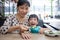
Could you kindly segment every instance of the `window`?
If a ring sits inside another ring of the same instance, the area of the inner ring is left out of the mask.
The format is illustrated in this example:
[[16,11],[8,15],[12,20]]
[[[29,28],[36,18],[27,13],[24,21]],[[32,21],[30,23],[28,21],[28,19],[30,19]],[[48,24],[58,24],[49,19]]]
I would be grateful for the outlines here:
[[[31,14],[35,14],[40,15],[43,20],[45,17],[53,16],[53,18],[56,14],[57,12],[59,15],[60,11],[59,13],[60,8],[59,10],[60,6],[56,6],[59,5],[60,5],[60,1],[58,0],[29,0],[29,1],[31,5],[29,13],[29,16]],[[17,11],[16,7],[16,3],[10,1],[6,1],[5,4],[5,15],[7,16],[9,14],[15,14]]]
[[17,4],[11,1],[6,1],[5,4],[5,8],[4,6],[5,10],[4,8],[5,14],[5,16],[7,16],[11,14],[16,14],[17,12],[16,6],[17,7],[16,5]]
[[34,13],[38,15],[40,14],[42,19],[43,19],[48,16],[49,17],[50,16],[54,16],[56,14],[57,10],[56,3],[57,5],[56,1],[58,0],[30,0],[31,5],[30,14],[33,14]]

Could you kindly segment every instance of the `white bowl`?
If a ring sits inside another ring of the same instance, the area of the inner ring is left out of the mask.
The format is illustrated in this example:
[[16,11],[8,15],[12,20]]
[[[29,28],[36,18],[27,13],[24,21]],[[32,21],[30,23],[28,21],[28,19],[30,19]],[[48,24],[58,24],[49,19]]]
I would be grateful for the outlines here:
[[58,36],[58,33],[50,31],[51,30],[48,30],[44,31],[44,34],[48,36],[52,36],[53,37]]

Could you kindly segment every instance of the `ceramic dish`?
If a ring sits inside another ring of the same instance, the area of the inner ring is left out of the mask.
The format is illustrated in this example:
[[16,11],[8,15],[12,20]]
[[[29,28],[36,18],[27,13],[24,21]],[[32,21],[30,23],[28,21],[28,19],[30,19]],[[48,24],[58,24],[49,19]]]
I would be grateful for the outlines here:
[[45,30],[47,31],[44,31],[44,34],[48,36],[54,36],[52,37],[56,36],[60,36],[60,31],[53,31],[53,32],[49,30]]

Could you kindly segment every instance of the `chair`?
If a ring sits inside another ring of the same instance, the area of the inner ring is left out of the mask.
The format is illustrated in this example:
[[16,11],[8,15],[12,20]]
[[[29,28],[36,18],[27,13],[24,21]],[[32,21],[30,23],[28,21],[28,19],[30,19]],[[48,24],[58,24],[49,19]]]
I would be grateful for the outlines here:
[[4,18],[0,18],[0,27],[1,27],[6,19]]
[[43,20],[39,19],[38,21],[38,25],[36,26],[42,26],[40,27],[46,28],[46,26],[44,24]]

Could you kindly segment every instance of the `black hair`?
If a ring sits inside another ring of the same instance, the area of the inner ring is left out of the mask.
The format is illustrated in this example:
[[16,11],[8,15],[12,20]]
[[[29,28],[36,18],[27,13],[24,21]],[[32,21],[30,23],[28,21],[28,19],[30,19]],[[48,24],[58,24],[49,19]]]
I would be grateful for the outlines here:
[[29,17],[28,22],[30,18],[37,18],[37,22],[38,20],[38,16],[34,14],[31,14]]
[[30,4],[28,0],[18,0],[17,5],[17,7],[21,6],[25,4],[28,4],[26,5],[30,7]]

